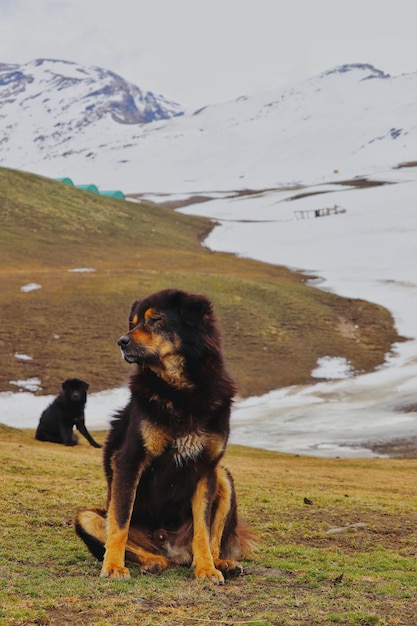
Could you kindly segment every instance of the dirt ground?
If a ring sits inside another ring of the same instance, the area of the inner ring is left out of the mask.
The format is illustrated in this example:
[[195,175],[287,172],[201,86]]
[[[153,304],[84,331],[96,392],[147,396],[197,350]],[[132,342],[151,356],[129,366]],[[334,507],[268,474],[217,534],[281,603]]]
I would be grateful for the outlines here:
[[394,458],[412,459],[417,458],[417,437],[412,437],[408,438],[400,438],[392,440],[388,442],[378,442],[370,443],[367,447],[375,453],[379,455],[385,455]]
[[[364,445],[365,447],[371,450],[378,455],[401,459],[413,459],[417,458],[417,436],[413,436],[409,437],[396,437],[388,441],[374,441]],[[416,402],[411,404],[398,407],[398,412],[403,413],[414,413],[417,420],[417,406]]]

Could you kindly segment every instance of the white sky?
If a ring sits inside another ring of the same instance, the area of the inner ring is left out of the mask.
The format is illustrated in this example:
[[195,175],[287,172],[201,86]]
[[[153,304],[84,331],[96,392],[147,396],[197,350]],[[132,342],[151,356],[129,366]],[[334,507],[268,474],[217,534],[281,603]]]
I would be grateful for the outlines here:
[[415,0],[399,0],[387,3],[376,0],[290,0],[156,0],[0,0],[0,63],[24,63],[37,58],[53,58],[100,66],[114,71],[143,89],[154,91],[185,106],[195,107],[274,87],[318,73],[344,63],[367,62],[393,75],[417,71],[417,39],[415,35]]

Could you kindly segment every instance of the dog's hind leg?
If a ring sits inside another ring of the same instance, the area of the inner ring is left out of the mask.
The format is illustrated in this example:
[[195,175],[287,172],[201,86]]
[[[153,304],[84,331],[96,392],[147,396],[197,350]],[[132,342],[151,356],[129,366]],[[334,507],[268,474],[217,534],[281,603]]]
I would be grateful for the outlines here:
[[150,552],[128,539],[126,546],[126,560],[131,563],[135,563],[139,565],[142,574],[159,574],[167,568],[167,561],[163,556]]
[[[211,525],[210,534],[210,548],[213,558],[215,567],[221,571],[226,578],[229,578],[241,575],[243,571],[242,567],[239,563],[227,558],[221,558],[222,548],[222,543],[227,545],[225,556],[233,557],[239,553],[239,541],[237,536],[234,531],[236,526],[236,501],[232,479],[226,469],[221,467],[217,467],[216,472],[217,483],[214,501],[215,507],[215,514]],[[224,537],[227,522],[229,522],[227,532],[228,537]]]
[[[105,551],[105,546],[107,539],[107,523],[106,518],[107,514],[104,509],[94,509],[90,510],[84,510],[77,513],[74,524],[75,532],[84,542],[94,557],[103,562]],[[142,573],[159,573],[167,566],[164,557],[150,552],[155,547],[149,540],[146,534],[136,529],[130,529],[125,549],[125,556],[126,560],[139,565]],[[141,545],[149,547],[148,550]]]
[[105,551],[106,533],[106,511],[103,509],[95,509],[91,510],[78,511],[74,523],[74,528],[76,533],[84,542],[94,557],[101,561],[103,560]]

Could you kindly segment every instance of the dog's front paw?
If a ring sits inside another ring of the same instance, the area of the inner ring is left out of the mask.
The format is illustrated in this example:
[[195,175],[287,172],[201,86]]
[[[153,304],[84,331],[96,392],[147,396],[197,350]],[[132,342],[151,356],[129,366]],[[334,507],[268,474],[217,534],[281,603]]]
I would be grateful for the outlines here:
[[104,563],[101,572],[100,576],[103,577],[118,579],[126,579],[130,577],[130,573],[127,567]]
[[228,560],[219,559],[214,561],[216,568],[220,570],[223,574],[225,578],[231,578],[239,576],[243,574],[243,568],[240,563]]
[[162,556],[156,555],[152,555],[152,557],[143,560],[140,570],[142,574],[159,574],[167,568],[167,563],[166,559]]
[[195,574],[196,578],[201,579],[206,579],[213,583],[213,584],[222,585],[224,584],[224,577],[221,571],[212,566],[195,566]]

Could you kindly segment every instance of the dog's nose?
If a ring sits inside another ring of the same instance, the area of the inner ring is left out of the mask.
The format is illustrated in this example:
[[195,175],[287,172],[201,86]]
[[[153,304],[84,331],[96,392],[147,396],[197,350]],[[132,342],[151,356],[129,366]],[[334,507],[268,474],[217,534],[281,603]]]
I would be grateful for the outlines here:
[[118,343],[118,345],[122,348],[126,348],[128,345],[130,341],[130,338],[126,335],[119,338]]

